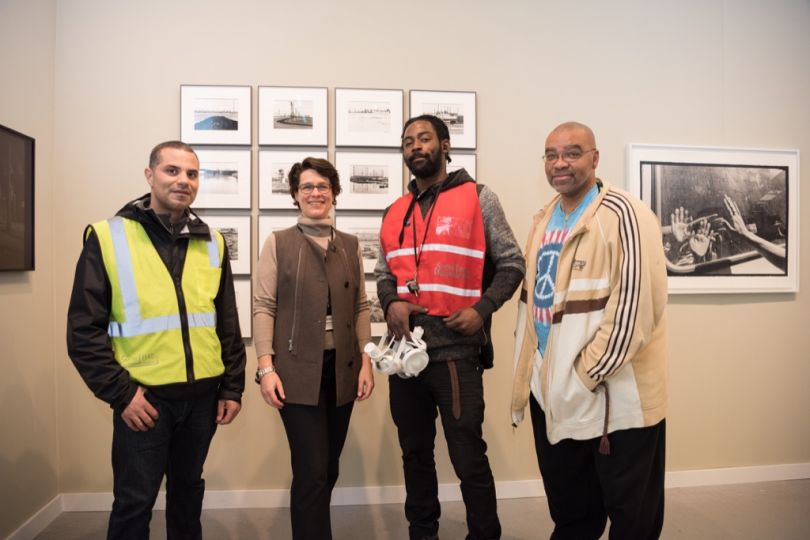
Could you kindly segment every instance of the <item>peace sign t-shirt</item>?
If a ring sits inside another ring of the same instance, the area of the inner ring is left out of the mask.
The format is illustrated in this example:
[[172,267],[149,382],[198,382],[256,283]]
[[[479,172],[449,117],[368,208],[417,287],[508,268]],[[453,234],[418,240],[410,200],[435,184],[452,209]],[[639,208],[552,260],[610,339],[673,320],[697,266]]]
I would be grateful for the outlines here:
[[581,217],[586,207],[591,203],[598,193],[598,186],[594,185],[570,215],[566,216],[558,202],[555,206],[552,216],[548,224],[540,247],[537,254],[536,263],[537,270],[533,298],[533,318],[538,339],[538,350],[544,357],[552,320],[552,307],[554,302],[555,284],[557,272],[557,265],[562,247],[565,239]]

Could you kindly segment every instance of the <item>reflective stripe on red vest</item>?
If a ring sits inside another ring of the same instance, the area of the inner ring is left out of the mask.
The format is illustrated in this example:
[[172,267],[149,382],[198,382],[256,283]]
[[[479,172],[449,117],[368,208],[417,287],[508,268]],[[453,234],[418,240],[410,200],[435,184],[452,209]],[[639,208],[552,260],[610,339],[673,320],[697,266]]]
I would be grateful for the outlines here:
[[[396,277],[397,291],[400,297],[415,304],[428,308],[431,315],[446,316],[460,309],[471,306],[480,299],[486,246],[481,210],[475,182],[468,182],[439,193],[430,217],[429,230],[425,237],[425,222],[430,212],[423,217],[421,211],[415,206],[403,231],[403,220],[413,198],[413,193],[399,198],[387,211],[381,230],[381,244],[391,273]],[[411,293],[405,284],[416,276],[420,292],[417,296]],[[416,230],[416,241],[420,255],[417,275],[414,248],[414,226]],[[399,239],[402,231],[402,245]]]

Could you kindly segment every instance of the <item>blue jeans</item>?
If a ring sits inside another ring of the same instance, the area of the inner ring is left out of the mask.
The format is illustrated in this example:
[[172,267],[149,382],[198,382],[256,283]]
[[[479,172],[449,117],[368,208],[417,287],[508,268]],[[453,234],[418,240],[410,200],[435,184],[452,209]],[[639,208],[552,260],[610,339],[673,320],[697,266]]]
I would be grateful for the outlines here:
[[451,461],[460,483],[461,492],[465,505],[469,539],[487,540],[500,538],[501,528],[497,514],[497,504],[494,480],[486,454],[487,446],[482,436],[482,425],[484,418],[482,368],[476,357],[444,362],[431,362],[417,378],[405,379],[395,376],[389,377],[391,413],[397,429],[402,453],[406,490],[405,514],[409,522],[410,539],[430,538],[436,535],[439,527],[440,508],[434,453],[436,431],[435,420],[440,415]]
[[107,534],[107,539],[148,539],[151,514],[164,474],[166,477],[166,522],[168,539],[198,539],[202,537],[200,518],[205,484],[202,478],[203,467],[215,429],[217,398],[215,392],[193,400],[181,401],[164,400],[148,392],[145,397],[157,409],[159,416],[154,428],[144,432],[134,431],[128,428],[117,410],[113,416],[112,462],[114,481],[114,501]]

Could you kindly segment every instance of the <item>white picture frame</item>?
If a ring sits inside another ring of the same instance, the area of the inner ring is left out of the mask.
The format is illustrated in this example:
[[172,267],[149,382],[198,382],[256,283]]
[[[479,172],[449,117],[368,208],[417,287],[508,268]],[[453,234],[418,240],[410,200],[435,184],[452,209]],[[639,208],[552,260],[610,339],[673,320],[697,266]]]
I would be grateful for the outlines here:
[[387,330],[387,325],[377,293],[376,282],[373,280],[366,280],[365,285],[367,300],[369,305],[371,325],[371,333],[372,337],[379,337],[385,334]]
[[327,88],[312,87],[258,86],[258,133],[259,145],[310,146],[327,146],[328,122]]
[[409,94],[410,100],[410,118],[426,114],[434,115],[442,119],[448,126],[450,133],[451,148],[458,149],[475,149],[477,140],[476,125],[477,120],[476,107],[476,93],[472,91],[449,91],[411,90]]
[[232,273],[236,275],[251,275],[251,215],[201,215],[202,220],[211,228],[219,231],[224,237],[228,250]]
[[363,270],[365,274],[373,274],[379,254],[380,244],[379,234],[382,223],[382,216],[378,214],[376,215],[368,215],[346,214],[341,212],[337,212],[336,217],[336,228],[342,232],[356,236],[359,241],[361,254],[363,259]]
[[257,257],[259,257],[265,241],[268,235],[275,231],[286,229],[296,225],[298,218],[298,213],[286,213],[284,214],[260,215],[258,219],[258,231],[257,242],[258,248],[257,253]]
[[341,182],[341,192],[337,198],[337,208],[341,210],[383,210],[403,194],[403,166],[400,152],[388,152],[336,151],[335,158],[335,165],[338,171]]
[[194,208],[222,209],[251,209],[251,186],[252,182],[251,167],[251,149],[202,149],[196,148],[196,152],[200,162],[199,177],[199,188],[194,204]]
[[233,280],[235,293],[237,311],[241,333],[243,339],[251,339],[253,322],[252,317],[252,280],[248,277],[244,278],[240,277]]
[[180,85],[180,139],[188,144],[195,145],[250,145],[252,131],[251,96],[252,86],[202,85]]
[[[667,257],[669,291],[676,294],[713,293],[798,293],[799,251],[799,150],[779,150],[634,144],[627,147],[627,188],[652,208],[662,224],[662,239]],[[732,210],[735,205],[738,209],[743,234],[737,232]]]
[[335,140],[336,146],[399,148],[401,144],[401,135],[403,124],[403,110],[404,94],[402,90],[336,88],[335,93]]
[[294,202],[289,192],[288,178],[290,169],[294,163],[303,161],[307,157],[312,157],[324,159],[328,159],[328,153],[326,149],[260,149],[258,161],[259,189],[259,209],[294,209]]
[[448,174],[460,169],[463,168],[467,171],[472,178],[477,179],[477,155],[473,153],[451,152],[450,155],[452,161],[447,164],[447,170]]

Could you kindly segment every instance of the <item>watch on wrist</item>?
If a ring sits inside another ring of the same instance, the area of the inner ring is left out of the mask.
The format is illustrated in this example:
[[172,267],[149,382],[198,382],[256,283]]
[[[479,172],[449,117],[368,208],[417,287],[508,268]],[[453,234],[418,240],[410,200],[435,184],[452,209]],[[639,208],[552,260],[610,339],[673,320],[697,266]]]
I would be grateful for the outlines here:
[[259,384],[263,376],[276,372],[275,368],[272,366],[261,368],[262,369],[257,369],[255,376],[255,383]]

